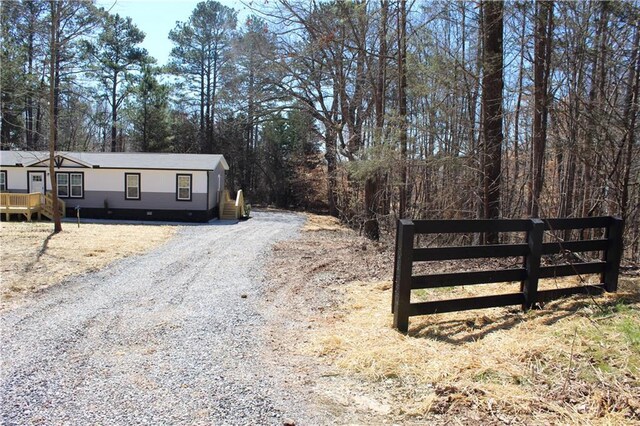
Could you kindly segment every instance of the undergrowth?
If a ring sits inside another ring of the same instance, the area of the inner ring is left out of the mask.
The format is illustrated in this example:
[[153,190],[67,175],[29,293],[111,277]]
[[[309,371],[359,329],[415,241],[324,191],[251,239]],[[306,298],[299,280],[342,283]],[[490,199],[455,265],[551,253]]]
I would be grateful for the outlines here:
[[[393,415],[398,419],[426,420],[454,417],[520,423],[526,422],[624,424],[640,420],[640,323],[638,283],[628,280],[619,294],[602,296],[595,299],[580,297],[550,302],[544,309],[525,313],[515,309],[500,308],[411,318],[409,334],[402,335],[391,328],[392,318],[389,311],[390,287],[389,282],[354,282],[347,289],[348,301],[338,309],[336,319],[315,331],[307,350],[335,366],[336,373],[369,383],[374,387],[383,383],[393,402]],[[429,296],[424,292],[415,296],[422,298]]]

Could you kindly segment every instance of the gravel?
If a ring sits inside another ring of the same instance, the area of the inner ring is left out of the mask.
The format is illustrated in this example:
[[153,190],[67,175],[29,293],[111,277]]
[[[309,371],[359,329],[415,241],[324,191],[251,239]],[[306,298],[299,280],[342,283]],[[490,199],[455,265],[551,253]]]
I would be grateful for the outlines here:
[[113,425],[148,424],[234,424],[281,424],[293,420],[296,424],[317,423],[304,400],[304,393],[287,385],[288,378],[295,374],[261,356],[267,351],[263,332],[269,323],[256,309],[265,289],[261,279],[261,269],[270,246],[276,241],[294,237],[305,219],[292,213],[254,212],[251,220],[235,224],[219,221],[199,226],[183,226],[172,240],[154,251],[117,262],[101,271],[73,279],[37,295],[27,304],[2,314],[0,318],[0,382],[2,424],[106,424]]

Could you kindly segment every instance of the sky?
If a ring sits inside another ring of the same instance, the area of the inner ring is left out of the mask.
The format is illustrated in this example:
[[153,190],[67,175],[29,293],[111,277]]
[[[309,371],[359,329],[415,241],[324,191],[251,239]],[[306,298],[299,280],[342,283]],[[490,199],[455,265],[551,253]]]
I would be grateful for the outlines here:
[[[168,34],[175,26],[177,21],[187,21],[192,12],[201,0],[97,0],[96,5],[104,8],[114,14],[131,17],[134,24],[146,34],[145,40],[141,45],[147,50],[149,54],[158,60],[158,65],[165,65],[173,45],[168,39]],[[238,13],[238,22],[240,26],[250,10],[238,0],[217,0],[222,4],[235,9]]]

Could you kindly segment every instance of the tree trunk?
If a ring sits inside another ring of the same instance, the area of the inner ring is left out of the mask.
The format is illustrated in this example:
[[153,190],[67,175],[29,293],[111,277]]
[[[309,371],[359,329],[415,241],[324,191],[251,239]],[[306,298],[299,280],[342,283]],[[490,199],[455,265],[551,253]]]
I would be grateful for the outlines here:
[[[521,50],[518,75],[518,94],[515,108],[514,123],[514,170],[512,190],[513,194],[517,194],[519,183],[518,179],[520,174],[520,117],[523,93],[524,63],[526,40],[526,35],[527,19],[526,10],[523,9],[522,30],[520,36],[521,42],[520,46]],[[513,207],[510,215],[512,215],[516,212],[515,216],[519,216],[523,209],[521,204]]]
[[255,110],[255,101],[254,97],[255,89],[255,76],[253,67],[251,67],[248,80],[248,99],[247,122],[247,138],[245,146],[244,160],[243,187],[245,191],[250,189],[251,178],[253,165],[250,158],[254,145],[254,132]]
[[205,153],[212,153],[211,140],[212,123],[211,116],[211,62],[209,57],[207,58],[206,73],[205,104],[205,124],[206,146]]
[[326,124],[325,141],[325,158],[327,162],[328,182],[328,194],[329,214],[337,218],[339,214],[336,203],[336,173],[337,169],[336,158],[336,145],[337,135],[331,124]]
[[[501,161],[503,137],[502,125],[503,61],[503,2],[486,1],[482,3],[483,9],[483,29],[484,37],[483,60],[483,92],[482,96],[483,110],[483,124],[484,154],[483,169],[484,217],[488,219],[495,219],[500,217],[500,187]],[[486,242],[490,244],[498,243],[498,232],[489,232],[486,237]]]
[[407,207],[407,106],[406,89],[407,85],[406,74],[406,0],[400,0],[398,15],[398,104],[400,133],[399,131],[401,156],[400,161],[401,174],[399,196],[399,218],[405,218]]
[[[33,144],[36,149],[39,149],[40,136],[42,133],[42,128],[43,122],[42,118],[44,113],[42,105],[42,102],[37,102],[35,117],[35,131],[33,135]],[[46,67],[43,67],[41,79],[39,85],[39,93],[44,91],[45,86],[44,82],[46,73]]]
[[[50,54],[51,58],[50,65],[50,88],[49,106],[50,118],[49,159],[49,172],[52,191],[53,209],[54,233],[58,233],[62,231],[60,213],[58,208],[57,185],[54,166],[55,150],[55,143],[57,136],[57,110],[56,106],[57,84],[58,80],[56,74],[56,70],[59,64],[58,57],[58,18],[58,3],[54,0],[50,0],[51,12],[51,39]],[[46,191],[46,182],[45,184],[45,193]]]
[[[600,77],[604,77],[604,69],[606,45],[606,30],[608,23],[608,11],[607,2],[604,1],[596,4],[601,7],[599,17],[596,23],[596,30],[594,44],[598,46],[598,50],[594,53],[591,74],[591,84],[587,106],[586,141],[585,153],[584,176],[583,180],[584,186],[582,205],[582,217],[591,216],[598,202],[591,204],[593,197],[594,176],[597,176],[598,164],[598,156],[597,147],[601,144],[598,140],[598,135],[602,130],[598,125],[599,116],[601,111],[597,111],[603,104],[602,100],[604,85],[604,81],[600,81]],[[584,238],[585,230],[581,230],[581,238]]]
[[205,122],[206,118],[205,113],[205,101],[206,97],[205,86],[205,70],[204,63],[201,63],[200,72],[200,102],[199,115],[199,138],[200,148],[201,152],[206,152],[206,127]]
[[218,76],[218,61],[219,61],[218,57],[217,46],[216,45],[213,60],[213,79],[211,89],[211,107],[209,121],[210,119],[210,124],[208,133],[207,138],[209,150],[210,153],[213,153],[214,147],[214,130],[215,116],[217,96]]
[[[375,85],[375,97],[374,101],[375,113],[375,123],[374,144],[383,144],[384,110],[386,64],[387,46],[386,40],[388,9],[388,0],[381,0],[381,14],[379,31],[378,36],[379,40],[378,63]],[[364,231],[365,236],[373,240],[379,240],[379,226],[377,215],[380,211],[379,202],[376,198],[380,189],[380,174],[377,170],[374,175],[368,176],[365,182],[364,193],[365,214]]]
[[148,113],[149,115],[148,108],[149,100],[146,95],[143,101],[143,110],[142,143],[142,152],[149,152],[148,127]]
[[[30,86],[27,91],[25,112],[26,144],[27,150],[32,150],[36,149],[33,138],[34,132],[34,110],[32,89]],[[27,75],[32,78],[33,72],[34,48],[34,33],[35,29],[33,27],[32,22],[30,22],[27,47],[28,64],[27,65]],[[32,13],[30,17],[31,20],[35,19],[33,16],[33,4],[29,2],[28,5]]]
[[533,217],[538,217],[540,213],[540,197],[544,181],[544,158],[546,146],[548,106],[548,81],[550,69],[549,59],[550,55],[553,12],[553,1],[537,1],[536,6],[536,25],[534,71],[534,116],[533,121],[532,172],[530,186],[529,215]]
[[117,152],[117,80],[118,72],[114,71],[113,83],[111,93],[112,110],[111,111],[111,152]]
[[636,26],[632,58],[633,58],[629,71],[628,90],[625,109],[625,124],[627,125],[625,141],[626,143],[626,151],[622,187],[621,208],[621,217],[626,218],[629,210],[629,188],[630,176],[632,165],[634,147],[636,143],[635,138],[635,132],[636,120],[638,112],[638,100],[640,81],[640,56],[639,52],[640,38],[640,22],[637,22]]

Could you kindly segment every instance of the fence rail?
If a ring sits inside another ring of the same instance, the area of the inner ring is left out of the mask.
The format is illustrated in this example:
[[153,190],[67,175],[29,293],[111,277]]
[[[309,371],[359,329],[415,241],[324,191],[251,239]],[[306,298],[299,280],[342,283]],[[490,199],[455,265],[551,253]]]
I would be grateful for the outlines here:
[[[537,303],[575,294],[596,294],[616,291],[622,250],[623,220],[614,216],[570,219],[474,220],[399,220],[397,226],[392,305],[394,316],[394,327],[403,332],[408,331],[409,317],[420,315],[514,305],[521,305],[525,311]],[[521,243],[431,248],[414,248],[414,236],[421,234],[482,233],[489,232],[526,232],[525,241]],[[414,262],[506,257],[523,257],[522,267],[506,269],[420,275],[412,275]],[[411,303],[411,291],[417,289],[428,289],[454,286],[509,282],[520,282],[520,291],[516,293],[482,296],[467,298]],[[538,291],[538,279],[583,274],[600,274],[600,284]],[[605,228],[605,238],[572,241],[542,242],[545,231],[584,229]],[[550,266],[541,266],[541,257],[545,255],[602,251],[602,261],[558,264]]]

